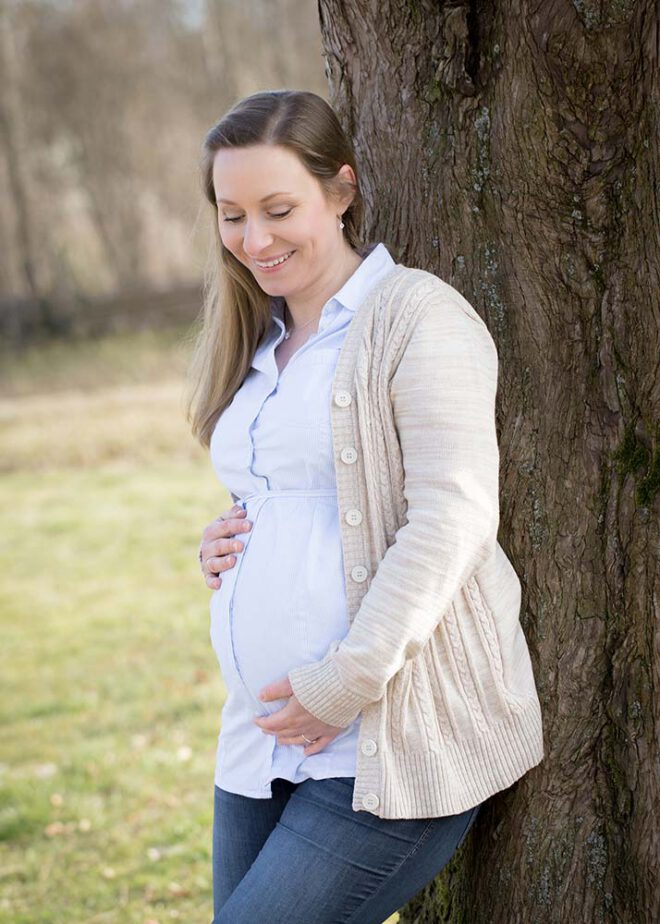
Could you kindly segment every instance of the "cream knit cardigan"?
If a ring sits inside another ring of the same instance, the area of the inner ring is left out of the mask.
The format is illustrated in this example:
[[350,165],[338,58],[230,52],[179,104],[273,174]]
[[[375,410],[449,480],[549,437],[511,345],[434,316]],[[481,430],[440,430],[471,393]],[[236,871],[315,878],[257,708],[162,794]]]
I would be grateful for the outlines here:
[[521,589],[517,574],[497,541],[499,460],[495,421],[498,361],[494,340],[474,308],[456,289],[431,273],[397,264],[370,292],[353,316],[341,349],[333,381],[332,430],[350,629],[344,638],[333,641],[322,660],[298,666],[287,673],[295,696],[310,713],[327,723],[345,728],[361,713],[353,807],[388,819],[434,817],[462,812],[515,782],[544,757],[541,712],[526,640],[519,621]]

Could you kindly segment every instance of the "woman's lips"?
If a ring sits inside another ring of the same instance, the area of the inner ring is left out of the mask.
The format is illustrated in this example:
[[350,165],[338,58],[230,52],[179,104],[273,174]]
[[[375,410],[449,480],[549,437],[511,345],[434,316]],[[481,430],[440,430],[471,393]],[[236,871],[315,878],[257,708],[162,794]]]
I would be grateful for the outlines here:
[[255,265],[261,272],[270,273],[274,272],[278,270],[287,264],[296,251],[289,252],[288,258],[282,262],[270,267],[265,266],[261,266],[255,261]]

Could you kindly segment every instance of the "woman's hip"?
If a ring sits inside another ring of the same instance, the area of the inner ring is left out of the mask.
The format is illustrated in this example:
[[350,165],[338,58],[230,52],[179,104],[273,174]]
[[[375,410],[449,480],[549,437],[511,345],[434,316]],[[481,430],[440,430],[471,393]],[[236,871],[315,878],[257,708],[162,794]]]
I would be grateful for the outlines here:
[[285,780],[273,780],[273,800],[254,799],[216,791],[216,814],[214,824],[214,924],[243,922],[266,919],[272,924],[302,924],[314,920],[316,924],[367,924],[372,920],[379,924],[423,888],[446,864],[466,836],[475,819],[478,805],[456,815],[419,819],[385,819],[352,808],[354,778],[333,777],[294,784]]

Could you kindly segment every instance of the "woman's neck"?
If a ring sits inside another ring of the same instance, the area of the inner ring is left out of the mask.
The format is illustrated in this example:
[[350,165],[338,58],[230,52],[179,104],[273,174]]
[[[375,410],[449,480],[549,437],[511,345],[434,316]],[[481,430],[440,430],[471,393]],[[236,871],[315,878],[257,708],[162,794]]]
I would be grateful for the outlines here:
[[305,331],[315,328],[314,321],[318,322],[322,310],[327,301],[346,283],[363,261],[362,257],[349,247],[345,255],[345,261],[340,270],[327,280],[321,280],[319,285],[312,293],[304,293],[300,298],[296,295],[285,297],[285,319],[288,313],[289,318],[288,329],[294,331],[306,325]]

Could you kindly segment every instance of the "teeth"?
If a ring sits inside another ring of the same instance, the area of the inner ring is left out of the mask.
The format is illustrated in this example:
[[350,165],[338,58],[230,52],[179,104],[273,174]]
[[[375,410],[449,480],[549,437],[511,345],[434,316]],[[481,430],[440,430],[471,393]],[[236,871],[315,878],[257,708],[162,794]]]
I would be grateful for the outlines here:
[[264,263],[259,261],[255,261],[259,267],[270,267],[281,264],[290,257],[293,252],[289,252],[289,253],[285,255],[281,258],[277,260],[268,263]]

